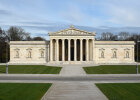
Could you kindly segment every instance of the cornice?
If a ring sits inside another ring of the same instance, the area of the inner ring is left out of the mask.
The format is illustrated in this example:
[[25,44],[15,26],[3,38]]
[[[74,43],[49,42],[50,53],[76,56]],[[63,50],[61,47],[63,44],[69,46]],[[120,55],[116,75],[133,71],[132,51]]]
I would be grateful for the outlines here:
[[133,41],[95,41],[95,44],[98,45],[135,45],[135,42]]
[[10,45],[46,45],[47,44],[46,41],[10,41]]

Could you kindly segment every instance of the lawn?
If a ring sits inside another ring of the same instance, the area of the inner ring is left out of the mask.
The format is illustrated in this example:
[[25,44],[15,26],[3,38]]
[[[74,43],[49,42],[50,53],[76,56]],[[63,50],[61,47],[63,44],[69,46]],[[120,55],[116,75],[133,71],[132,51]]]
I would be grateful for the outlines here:
[[96,84],[97,87],[107,96],[109,100],[140,100],[140,83],[105,83],[103,84]]
[[0,100],[41,100],[41,99],[48,89],[50,88],[51,84],[52,83],[0,83]]
[[[99,65],[101,66],[89,67],[83,67],[86,73],[89,74],[135,74],[136,72],[136,65]],[[139,73],[140,71],[140,65],[139,67]]]
[[[59,73],[61,69],[61,67],[54,67],[50,66],[38,65],[9,65],[8,67],[10,75],[11,74],[59,74]],[[6,69],[7,68],[3,65],[0,65],[0,73],[5,73]]]

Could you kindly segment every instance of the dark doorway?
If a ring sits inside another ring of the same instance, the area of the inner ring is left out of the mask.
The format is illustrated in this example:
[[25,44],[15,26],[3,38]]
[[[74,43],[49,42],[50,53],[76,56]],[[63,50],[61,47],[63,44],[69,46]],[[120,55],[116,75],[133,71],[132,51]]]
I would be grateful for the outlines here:
[[74,61],[74,40],[72,38],[71,43],[71,61]]
[[80,61],[80,41],[81,40],[77,39],[77,61]]
[[86,61],[86,40],[84,38],[83,43],[83,61]]
[[66,38],[65,43],[65,61],[68,61],[68,40]]
[[59,61],[62,61],[62,40],[59,40]]

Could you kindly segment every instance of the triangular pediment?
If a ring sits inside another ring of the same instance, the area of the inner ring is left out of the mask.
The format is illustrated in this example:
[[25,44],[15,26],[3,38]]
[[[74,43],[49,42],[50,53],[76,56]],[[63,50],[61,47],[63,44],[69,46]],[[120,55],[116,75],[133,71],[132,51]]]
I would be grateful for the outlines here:
[[78,36],[83,35],[88,35],[95,36],[96,33],[94,32],[89,32],[81,30],[78,29],[73,26],[70,27],[70,28],[59,31],[55,32],[51,32],[49,33],[50,37],[52,35],[57,35],[55,36],[60,35],[80,35]]

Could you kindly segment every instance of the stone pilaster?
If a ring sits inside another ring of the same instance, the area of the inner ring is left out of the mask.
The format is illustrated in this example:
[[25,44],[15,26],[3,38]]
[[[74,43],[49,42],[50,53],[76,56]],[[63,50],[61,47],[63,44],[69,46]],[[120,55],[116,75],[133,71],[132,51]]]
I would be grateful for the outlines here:
[[65,61],[65,42],[64,44],[65,40],[63,38],[62,41],[62,61]]
[[56,39],[56,61],[59,61],[59,39]]
[[72,60],[71,59],[71,39],[68,39],[68,61]]
[[89,39],[86,39],[86,61],[89,61]]
[[94,56],[95,49],[95,46],[94,39],[92,39],[92,59],[94,62],[94,58],[95,54]]
[[83,61],[83,39],[80,39],[80,61]]
[[74,61],[77,61],[77,39],[74,39]]
[[50,39],[50,61],[53,61],[53,46],[52,39]]
[[56,40],[55,38],[54,47],[54,61],[58,60],[57,59],[57,49]]

